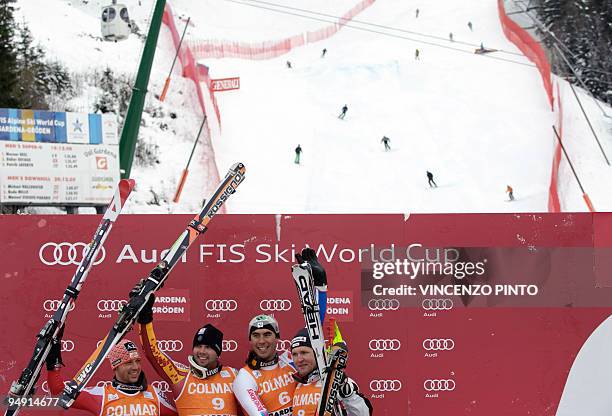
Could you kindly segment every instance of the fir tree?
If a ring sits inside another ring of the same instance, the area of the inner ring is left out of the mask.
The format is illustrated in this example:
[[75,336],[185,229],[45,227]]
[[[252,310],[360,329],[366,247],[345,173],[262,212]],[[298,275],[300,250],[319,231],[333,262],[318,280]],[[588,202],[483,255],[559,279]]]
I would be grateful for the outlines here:
[[14,47],[15,25],[13,14],[14,9],[12,4],[15,0],[0,0],[0,63],[1,61],[0,70],[0,107],[14,108],[18,106],[18,101],[13,94],[18,81],[17,62],[17,54]]

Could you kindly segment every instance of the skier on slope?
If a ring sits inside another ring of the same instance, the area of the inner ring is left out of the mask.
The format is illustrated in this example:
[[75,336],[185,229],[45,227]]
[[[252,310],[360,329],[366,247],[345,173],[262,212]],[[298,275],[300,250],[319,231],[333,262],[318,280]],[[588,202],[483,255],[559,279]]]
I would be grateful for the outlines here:
[[419,55],[420,57],[420,52],[418,48],[415,51],[415,60],[420,60]]
[[321,58],[325,57],[326,53],[327,53],[327,49],[325,47],[322,51]]
[[[192,353],[188,357],[188,366],[178,364],[159,349],[153,327],[153,306],[155,295],[151,297],[138,316],[140,338],[143,349],[148,360],[160,377],[168,383],[175,399],[178,416],[223,414],[229,416],[235,416],[239,414],[238,405],[232,390],[232,384],[236,376],[237,372],[234,368],[222,365],[218,360],[222,352],[223,333],[211,324],[206,324],[195,333],[192,345]],[[137,294],[139,290],[138,284],[131,292]]]
[[433,173],[426,171],[426,174],[428,179],[428,183],[430,187],[437,187],[437,185],[434,179]]
[[453,38],[453,34],[451,31],[449,34],[449,39],[452,43],[454,41]]
[[415,18],[418,18],[419,16],[419,10],[417,7],[415,14]]
[[[316,367],[316,361],[314,351],[306,328],[302,328],[294,337],[291,343],[291,353],[298,372],[293,376],[297,382],[292,402],[293,406],[293,414],[303,416],[315,416],[320,399],[322,385],[318,369]],[[339,400],[348,416],[366,416],[371,415],[373,410],[369,400],[360,393],[358,386],[352,379],[345,377],[339,389]]]
[[248,329],[250,349],[245,366],[239,370],[238,374],[233,384],[233,390],[236,397],[247,416],[259,416],[263,414],[286,415],[291,414],[291,401],[295,388],[295,380],[293,376],[295,370],[288,351],[278,354],[276,348],[280,335],[278,323],[271,315],[259,315],[250,320]]
[[509,185],[507,185],[507,188],[506,193],[508,193],[508,196],[510,201],[514,201],[513,190],[513,188]]
[[302,149],[300,145],[298,143],[298,145],[295,149],[295,154],[296,154],[294,163],[299,164],[300,162],[300,156],[302,152]]
[[[114,374],[113,380],[100,387],[91,387],[83,389],[70,408],[86,411],[95,415],[131,415],[131,409],[136,409],[134,416],[143,415],[176,416],[177,412],[169,401],[159,389],[148,384],[145,376],[142,371],[140,355],[137,346],[127,339],[123,339],[112,348],[107,356]],[[61,336],[52,346],[46,361],[48,386],[52,395],[58,395],[64,390],[64,382],[60,368],[64,366],[61,355]]]
[[291,69],[292,67],[292,65],[290,61],[286,61],[287,68]]
[[348,106],[346,104],[342,107],[340,115],[337,117],[340,119],[344,119],[348,110]]
[[472,30],[473,32],[473,26],[471,21],[467,21],[469,22],[467,24],[471,32]]
[[381,143],[383,143],[385,148],[385,151],[387,151],[391,150],[389,143],[390,143],[390,139],[386,136],[383,136],[382,140],[381,138]]

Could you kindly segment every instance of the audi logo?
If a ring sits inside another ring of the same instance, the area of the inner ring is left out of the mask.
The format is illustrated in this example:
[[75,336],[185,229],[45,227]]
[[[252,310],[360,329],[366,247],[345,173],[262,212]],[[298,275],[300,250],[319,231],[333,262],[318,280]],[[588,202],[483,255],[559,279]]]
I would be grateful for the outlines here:
[[287,299],[265,299],[260,301],[260,309],[263,311],[287,311],[291,309],[292,305],[291,301]]
[[127,304],[127,301],[123,300],[114,300],[102,299],[98,301],[97,305],[97,309],[102,312],[120,311],[121,310],[123,306]]
[[209,311],[234,311],[237,309],[238,305],[237,301],[232,299],[211,299],[206,301],[205,308]]
[[[41,383],[41,388],[43,392],[48,393],[50,392],[47,381],[43,381],[42,385]],[[69,383],[69,381],[64,381],[64,386],[68,385]]]
[[69,340],[63,340],[62,338],[61,343],[61,352],[70,352],[74,350],[75,345],[73,341]]
[[428,351],[437,350],[435,351],[450,350],[454,349],[455,344],[453,339],[425,339],[422,344],[423,348]]
[[160,392],[164,393],[168,393],[171,391],[170,388],[169,384],[165,381],[153,381],[151,384],[154,388]]
[[426,391],[453,391],[456,386],[455,381],[451,379],[429,379],[424,382],[423,386]]
[[423,309],[428,310],[449,310],[453,308],[453,301],[450,299],[424,299],[422,302]]
[[[85,257],[90,246],[82,242],[71,243],[65,242],[58,243],[54,242],[47,242],[40,247],[39,252],[39,258],[42,263],[48,266],[57,265],[67,266],[68,265],[80,265],[81,259]],[[104,260],[106,253],[104,247],[101,245],[97,258],[93,260],[93,265],[98,265]]]
[[113,383],[110,381],[99,381],[96,383],[96,387],[105,388],[103,387],[109,386]]
[[178,352],[183,350],[183,345],[182,341],[178,340],[157,340],[157,345],[159,349],[163,352]]
[[402,388],[402,384],[400,380],[371,380],[369,386],[371,391],[375,391],[380,392],[385,391],[389,392],[394,391],[398,391]]
[[369,349],[373,351],[398,351],[401,347],[401,342],[397,339],[372,339],[369,343]]
[[371,310],[398,310],[400,306],[399,300],[395,299],[370,299],[368,302],[368,308]]
[[289,350],[291,345],[291,341],[289,340],[285,340],[279,339],[277,342],[276,346],[276,350],[279,351]]
[[222,351],[227,352],[232,352],[237,350],[238,346],[237,342],[234,340],[223,340],[222,343]]
[[[48,299],[43,302],[43,308],[44,310],[49,312],[58,310],[61,304],[61,300],[50,300]],[[69,311],[73,310],[75,306],[73,302],[71,302],[69,307]]]

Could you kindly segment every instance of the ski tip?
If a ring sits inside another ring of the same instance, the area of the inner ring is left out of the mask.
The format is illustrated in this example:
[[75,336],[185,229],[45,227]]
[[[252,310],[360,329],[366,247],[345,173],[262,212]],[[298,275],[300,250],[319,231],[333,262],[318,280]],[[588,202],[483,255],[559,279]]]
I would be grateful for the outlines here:
[[243,174],[244,174],[246,169],[244,164],[240,162],[236,162],[238,163],[233,164],[230,169],[231,172],[239,172]]

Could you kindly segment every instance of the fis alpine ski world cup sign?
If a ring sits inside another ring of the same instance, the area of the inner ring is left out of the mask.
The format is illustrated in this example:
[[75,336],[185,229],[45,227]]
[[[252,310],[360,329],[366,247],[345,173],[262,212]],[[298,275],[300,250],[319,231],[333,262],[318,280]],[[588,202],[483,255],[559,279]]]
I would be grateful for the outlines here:
[[190,321],[190,295],[188,289],[163,288],[157,292],[155,302],[153,306],[153,312],[156,320],[163,321]]
[[329,290],[327,298],[326,316],[332,317],[339,322],[353,322],[353,312],[354,306],[353,297],[354,299],[353,291],[339,291]]
[[211,80],[212,91],[216,92],[223,91],[234,90],[240,88],[240,77],[234,77],[232,78],[225,78],[221,79]]

